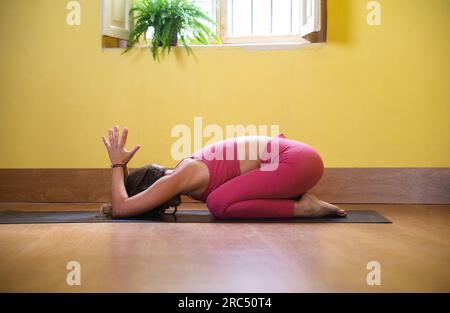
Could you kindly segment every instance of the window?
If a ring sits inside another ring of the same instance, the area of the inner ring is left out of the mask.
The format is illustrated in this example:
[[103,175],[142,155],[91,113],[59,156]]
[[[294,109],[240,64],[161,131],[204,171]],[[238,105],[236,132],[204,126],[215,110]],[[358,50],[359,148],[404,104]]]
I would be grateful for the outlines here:
[[[326,0],[194,0],[217,24],[211,26],[221,39],[223,44],[288,43],[302,43],[306,39],[312,42],[324,42],[326,38]],[[130,28],[130,21],[127,13],[131,7],[132,0],[103,0],[103,35],[109,38],[115,38],[119,40],[127,40]]]
[[[218,33],[224,44],[237,43],[268,43],[291,42],[302,42],[304,36],[321,30],[321,22],[322,14],[321,0],[194,0],[220,27]],[[325,10],[326,6],[322,8]]]

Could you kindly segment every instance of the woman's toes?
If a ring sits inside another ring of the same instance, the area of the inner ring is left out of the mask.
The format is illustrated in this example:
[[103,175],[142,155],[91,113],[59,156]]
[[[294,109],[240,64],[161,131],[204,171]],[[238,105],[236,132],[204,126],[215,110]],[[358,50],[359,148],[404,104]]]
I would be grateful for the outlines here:
[[337,215],[345,217],[346,215],[347,217],[347,212],[344,210],[339,208],[337,212]]
[[346,216],[347,214],[347,212],[339,207],[326,202],[322,201],[322,205],[326,208],[330,216],[331,215]]
[[347,212],[343,209],[340,208],[336,206],[335,207],[334,205],[335,209],[334,213],[339,216],[343,216],[343,217],[347,215]]

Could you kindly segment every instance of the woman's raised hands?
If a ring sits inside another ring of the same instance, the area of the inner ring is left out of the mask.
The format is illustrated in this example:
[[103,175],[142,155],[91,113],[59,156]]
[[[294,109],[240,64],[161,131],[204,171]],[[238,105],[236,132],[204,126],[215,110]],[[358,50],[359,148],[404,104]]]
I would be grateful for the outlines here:
[[141,148],[141,145],[136,145],[133,149],[129,151],[124,148],[126,143],[128,132],[128,130],[125,126],[120,137],[119,127],[115,126],[109,130],[109,141],[104,137],[102,137],[103,142],[107,150],[110,159],[112,164],[127,164],[138,150]]

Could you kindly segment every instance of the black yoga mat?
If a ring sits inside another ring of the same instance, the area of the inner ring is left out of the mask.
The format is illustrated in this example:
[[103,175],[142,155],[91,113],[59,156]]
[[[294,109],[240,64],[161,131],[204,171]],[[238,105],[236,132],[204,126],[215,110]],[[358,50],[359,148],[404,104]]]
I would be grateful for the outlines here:
[[299,218],[277,219],[262,219],[220,220],[215,218],[206,210],[179,210],[176,215],[164,215],[156,217],[121,219],[113,219],[102,216],[96,212],[33,212],[5,211],[0,213],[0,224],[35,224],[58,223],[157,223],[166,222],[171,223],[175,222],[180,223],[393,223],[387,219],[376,211],[348,211],[347,217],[336,217],[338,216],[319,218]]

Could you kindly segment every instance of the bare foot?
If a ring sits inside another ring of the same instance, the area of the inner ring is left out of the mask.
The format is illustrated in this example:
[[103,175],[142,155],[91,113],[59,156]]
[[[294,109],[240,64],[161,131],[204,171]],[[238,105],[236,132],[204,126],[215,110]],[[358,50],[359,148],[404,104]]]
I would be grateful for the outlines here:
[[322,217],[332,215],[336,215],[344,217],[348,214],[346,211],[336,206],[321,200],[309,193],[305,193],[299,200],[295,202],[294,217]]

